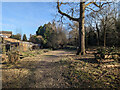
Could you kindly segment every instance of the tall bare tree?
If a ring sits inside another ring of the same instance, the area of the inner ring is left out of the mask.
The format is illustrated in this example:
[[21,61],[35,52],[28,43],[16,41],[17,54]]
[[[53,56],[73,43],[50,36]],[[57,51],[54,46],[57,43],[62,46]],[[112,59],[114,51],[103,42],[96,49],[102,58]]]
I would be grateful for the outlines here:
[[88,16],[87,14],[86,23],[88,27],[93,29],[93,30],[97,32],[97,44],[99,47],[100,41],[100,27],[99,26],[100,22],[99,18],[100,19],[98,15],[98,11],[97,13],[92,13],[94,12],[90,13]]
[[[108,38],[106,34],[108,34],[109,31],[109,34],[114,28],[115,30],[115,22],[117,18],[117,7],[116,6],[117,4],[113,2],[113,3],[110,4],[112,5],[106,5],[106,8],[105,6],[103,10],[102,8],[102,10],[98,12],[94,12],[93,14],[93,12],[88,15],[87,16],[86,20],[88,25],[90,26],[88,27],[95,27],[93,29],[97,31],[97,45],[99,45],[100,41],[100,32],[103,31],[103,44],[105,48],[106,44],[106,39]],[[108,31],[108,29],[111,29],[111,31],[110,30]]]
[[107,31],[107,29],[111,28],[112,29],[110,30],[115,29],[115,23],[114,18],[116,18],[116,12],[115,7],[114,9],[112,5],[112,7],[108,5],[105,9],[104,7],[104,10],[100,11],[99,15],[98,15],[100,19],[101,17],[100,21],[101,19],[101,29],[103,29],[104,34],[103,38],[104,36],[104,47],[106,47],[106,41],[107,35],[106,37]]
[[72,46],[76,46],[77,49],[78,45],[78,40],[79,32],[78,34],[79,23],[78,22],[74,22],[71,24],[69,24],[69,28],[73,29],[69,32],[69,44],[74,45]]
[[[76,2],[72,3],[73,2],[69,3],[63,2],[59,2],[59,0],[58,0],[57,5],[58,12],[63,16],[61,17],[65,16],[70,19],[70,20],[79,22],[79,49],[77,51],[77,55],[81,54],[82,55],[86,54],[85,53],[85,30],[84,26],[85,22],[85,10],[87,9],[88,11],[88,9],[93,11],[95,12],[97,11],[93,9],[96,9],[89,6],[91,5],[95,5],[94,6],[99,8],[100,11],[106,3],[107,4],[109,3],[107,2],[103,3],[99,2],[90,2],[83,0],[81,1],[83,2],[75,3]],[[60,8],[62,5],[69,5],[70,6],[72,4],[77,4],[75,5],[80,7],[79,8],[78,10],[76,7],[71,8],[69,11],[65,12]],[[75,13],[75,11],[79,12],[78,18],[74,17]]]

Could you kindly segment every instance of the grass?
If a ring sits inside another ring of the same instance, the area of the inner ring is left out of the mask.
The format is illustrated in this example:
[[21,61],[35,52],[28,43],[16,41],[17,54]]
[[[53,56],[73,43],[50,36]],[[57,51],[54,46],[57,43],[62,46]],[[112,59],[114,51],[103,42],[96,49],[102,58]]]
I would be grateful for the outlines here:
[[89,87],[94,88],[120,88],[120,77],[119,68],[103,68],[98,65],[100,64],[94,63],[88,63],[83,61],[75,60],[73,59],[75,58],[70,59],[69,57],[68,59],[62,60],[61,59],[61,64],[66,63],[67,67],[67,72],[64,72],[63,75],[66,79],[66,80],[70,85],[70,87],[77,88],[91,88]]
[[49,49],[38,49],[40,50],[36,50],[24,52],[21,53],[22,57],[30,57],[40,54],[50,51]]
[[[21,60],[19,60],[15,63],[8,63],[4,61],[5,64],[1,67],[3,68],[2,75],[3,76],[2,79],[3,79],[2,82],[3,88],[15,88],[28,87],[30,82],[32,82],[30,79],[32,75],[33,77],[33,73],[36,68],[32,68],[32,67],[27,68],[27,64],[30,64],[30,63],[29,61],[26,65],[25,63],[25,67],[23,63],[25,62]],[[44,53],[50,51],[49,49],[39,49],[41,50],[36,50],[24,52],[22,52],[23,57],[30,57]],[[33,63],[30,65],[34,65],[34,63]]]
[[[19,88],[24,87],[29,80],[30,72],[28,69],[11,69],[7,70],[4,70],[4,73],[2,73],[2,80],[3,78],[2,83],[3,88]],[[24,84],[23,82],[24,80]]]
[[[21,52],[22,59],[23,58],[28,57],[32,57],[49,51],[51,50],[47,49],[38,49],[40,50],[35,50],[31,51]],[[7,60],[5,60],[1,62],[5,65],[2,66],[2,68],[10,68],[15,66],[21,62],[22,61],[18,60],[14,63],[8,63]]]
[[[73,88],[120,88],[120,77],[119,68],[102,68],[101,66],[109,64],[109,63],[105,64],[101,64],[101,65],[96,62],[91,62],[90,58],[88,56],[88,60],[85,60],[85,58],[81,59],[81,56],[66,56],[64,57],[60,57],[62,58],[59,62],[62,66],[66,68],[64,73],[62,73],[63,78],[64,77],[66,82],[68,82],[70,87]],[[22,52],[23,57],[30,57],[31,59],[31,57],[50,51],[47,49],[42,49],[38,50],[30,51],[26,52]],[[110,64],[119,64],[119,62],[111,62]],[[18,60],[16,64],[18,64],[23,60]],[[18,82],[18,84],[15,84],[19,86],[15,86],[16,87],[20,86],[18,81],[21,79],[21,78],[16,82]],[[6,64],[8,67],[12,67],[12,65]],[[35,70],[33,69],[30,71],[28,72],[32,72]],[[25,74],[24,76],[28,76],[27,77],[30,75]],[[33,66],[35,65],[32,62]],[[24,70],[22,71],[27,71],[25,70]],[[86,55],[85,57],[87,57]],[[6,74],[7,76],[7,73]],[[26,80],[27,82],[27,79]],[[14,83],[14,80],[13,81]]]

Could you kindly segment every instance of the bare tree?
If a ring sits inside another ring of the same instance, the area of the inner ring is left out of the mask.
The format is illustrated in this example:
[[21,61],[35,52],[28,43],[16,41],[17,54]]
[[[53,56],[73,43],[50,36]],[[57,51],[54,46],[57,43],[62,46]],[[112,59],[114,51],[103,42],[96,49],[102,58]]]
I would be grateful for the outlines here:
[[98,12],[94,12],[93,14],[93,12],[88,15],[87,14],[86,22],[87,20],[87,25],[90,25],[88,26],[93,28],[91,29],[95,29],[93,30],[97,31],[97,45],[99,45],[100,41],[100,31],[103,30],[103,44],[105,48],[106,44],[106,37],[107,39],[106,33],[108,33],[108,31],[105,31],[110,28],[113,29],[115,29],[115,23],[117,15],[116,4],[117,3],[113,3],[110,5],[106,5],[106,8],[105,6],[103,10],[102,8],[102,10]]
[[107,36],[106,38],[107,29],[112,28],[110,29],[115,29],[115,23],[114,19],[116,16],[116,12],[114,8],[113,9],[113,5],[112,7],[108,5],[108,6],[101,11],[100,12],[98,15],[100,19],[101,17],[100,22],[101,20],[101,29],[103,29],[104,35],[104,47],[106,47],[106,40]]
[[[58,0],[57,5],[58,12],[63,16],[61,17],[65,16],[70,19],[70,20],[79,22],[79,49],[77,51],[77,55],[79,55],[79,53],[82,55],[86,54],[85,53],[85,30],[84,26],[85,22],[85,10],[87,9],[88,11],[88,9],[93,11],[96,12],[96,10],[93,10],[96,8],[91,8],[90,6],[91,4],[94,5],[94,6],[99,8],[100,11],[104,5],[107,4],[108,4],[108,2],[104,3],[98,2],[90,2],[83,0],[82,1],[84,2],[74,3],[76,2],[72,3],[73,2],[69,3],[59,2],[59,0]],[[70,6],[72,4],[76,4],[76,6],[79,6],[79,9],[75,7],[71,8],[70,9],[69,11],[65,12],[64,13],[60,7],[63,5],[69,5]],[[73,17],[75,16],[75,12],[78,12],[79,13],[78,18]]]
[[77,49],[78,45],[78,40],[79,32],[78,31],[79,27],[79,23],[78,22],[74,22],[71,24],[69,24],[69,28],[73,29],[69,32],[69,44],[74,45],[72,46],[76,46]]
[[87,15],[86,22],[87,26],[93,30],[97,32],[97,44],[99,47],[100,41],[100,26],[99,28],[100,24],[99,26],[100,22],[100,20],[98,19],[100,19],[98,15],[98,11],[97,13],[92,13],[94,12],[90,13],[91,14]]

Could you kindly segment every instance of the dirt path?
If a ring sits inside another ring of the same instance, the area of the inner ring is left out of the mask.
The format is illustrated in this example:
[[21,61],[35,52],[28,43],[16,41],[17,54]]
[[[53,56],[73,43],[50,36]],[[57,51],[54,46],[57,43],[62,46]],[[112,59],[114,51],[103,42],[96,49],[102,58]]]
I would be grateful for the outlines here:
[[75,55],[74,53],[61,50],[57,50],[55,51],[50,51],[46,53],[32,57],[28,57],[24,58],[15,66],[8,69],[3,68],[2,71],[2,75],[3,87],[8,88],[12,87],[17,88],[35,88],[60,88],[67,87],[69,86],[67,82],[66,83],[62,75],[62,72],[65,72],[65,67],[58,62],[63,58],[73,55]]

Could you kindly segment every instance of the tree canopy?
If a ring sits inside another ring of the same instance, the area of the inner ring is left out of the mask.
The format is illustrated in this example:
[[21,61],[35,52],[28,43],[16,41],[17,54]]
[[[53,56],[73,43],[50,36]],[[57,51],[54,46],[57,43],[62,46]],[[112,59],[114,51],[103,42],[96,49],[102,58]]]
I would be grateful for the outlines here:
[[10,38],[17,39],[17,40],[21,40],[21,34],[18,33],[18,34],[10,36]]
[[43,42],[44,47],[47,47],[55,49],[59,48],[63,48],[64,46],[67,42],[65,31],[62,27],[56,25],[55,22],[50,23],[50,21],[48,24],[44,24],[44,26],[42,26],[38,27],[37,32],[36,30],[36,35],[39,36],[39,35],[43,37],[44,41]]
[[27,38],[25,33],[23,36],[23,41],[27,41]]
[[[90,2],[83,0],[83,2],[73,3],[75,2],[70,3],[72,2],[59,2],[59,0],[58,0],[57,5],[58,13],[61,14],[61,18],[65,17],[64,16],[68,18],[70,20],[79,22],[79,48],[77,52],[77,56],[80,52],[80,54],[85,54],[85,27],[84,29],[85,21],[85,11],[88,10],[86,11],[91,11],[96,12],[100,10],[104,7],[105,4],[109,4],[109,2],[102,3],[100,2]],[[66,8],[63,10],[62,6],[66,6],[65,5],[70,8]],[[97,10],[95,9],[98,8]],[[93,7],[94,6],[96,7]]]

